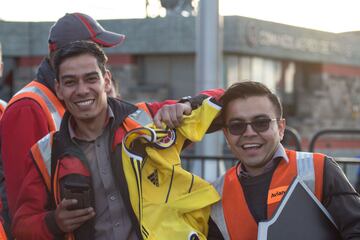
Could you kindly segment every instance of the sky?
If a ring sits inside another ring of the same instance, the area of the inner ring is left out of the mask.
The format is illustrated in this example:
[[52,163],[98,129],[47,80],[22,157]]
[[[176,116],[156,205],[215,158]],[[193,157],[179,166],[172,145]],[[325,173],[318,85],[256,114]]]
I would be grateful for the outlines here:
[[[360,30],[360,0],[249,0],[245,1],[239,0],[219,0],[219,9],[221,15],[236,15],[264,20],[329,32],[339,32],[356,31]],[[82,12],[87,14],[98,20],[105,19],[142,18],[146,16],[145,0],[104,0],[100,1],[82,0],[66,0],[54,1],[54,7],[49,0],[12,0],[8,1],[4,0],[1,5],[0,10],[0,19],[7,21],[55,21],[67,12]],[[158,12],[157,0],[150,0],[153,4],[152,11]]]

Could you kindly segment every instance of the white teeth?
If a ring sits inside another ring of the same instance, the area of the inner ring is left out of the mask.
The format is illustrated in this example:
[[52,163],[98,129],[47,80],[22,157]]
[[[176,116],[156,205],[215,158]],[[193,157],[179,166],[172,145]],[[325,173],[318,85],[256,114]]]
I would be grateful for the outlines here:
[[92,104],[94,100],[86,100],[88,101],[77,102],[76,104],[80,106],[86,106]]
[[249,148],[253,148],[256,147],[257,148],[261,146],[260,144],[244,144],[242,147],[245,149]]

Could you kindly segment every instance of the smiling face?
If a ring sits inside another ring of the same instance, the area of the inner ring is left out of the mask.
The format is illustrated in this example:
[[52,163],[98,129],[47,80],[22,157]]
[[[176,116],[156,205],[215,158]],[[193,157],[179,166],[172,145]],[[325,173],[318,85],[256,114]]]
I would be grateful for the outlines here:
[[67,109],[77,121],[90,122],[96,121],[99,119],[103,119],[106,114],[107,108],[107,96],[106,91],[110,91],[110,82],[109,73],[107,70],[104,75],[98,66],[97,59],[90,54],[82,54],[76,56],[67,58],[60,64],[59,69],[58,80],[56,84],[56,91],[59,98],[64,101]]
[[[242,135],[234,135],[230,133],[228,128],[223,129],[228,144],[232,152],[241,162],[249,173],[256,176],[262,173],[266,164],[270,161],[284,135],[285,125],[285,120],[283,119],[276,121],[270,121],[268,130],[261,132],[257,132],[248,124],[245,131]],[[226,125],[238,122],[249,122],[261,119],[279,119],[280,116],[277,116],[276,111],[274,106],[267,96],[252,96],[247,98],[237,98],[229,102],[227,106],[224,119]]]

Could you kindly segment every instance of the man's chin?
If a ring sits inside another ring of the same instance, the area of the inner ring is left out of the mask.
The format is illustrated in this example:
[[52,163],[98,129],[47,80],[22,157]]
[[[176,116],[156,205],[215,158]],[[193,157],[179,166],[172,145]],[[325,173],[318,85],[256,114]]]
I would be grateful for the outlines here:
[[255,157],[257,158],[248,158],[248,160],[247,161],[249,166],[255,168],[261,168],[265,166],[269,162],[263,159],[265,158],[261,157],[263,158],[259,157]]
[[74,119],[77,120],[85,122],[90,122],[96,120],[96,116],[92,116],[94,115],[89,113],[83,113],[85,114],[81,114],[73,115]]

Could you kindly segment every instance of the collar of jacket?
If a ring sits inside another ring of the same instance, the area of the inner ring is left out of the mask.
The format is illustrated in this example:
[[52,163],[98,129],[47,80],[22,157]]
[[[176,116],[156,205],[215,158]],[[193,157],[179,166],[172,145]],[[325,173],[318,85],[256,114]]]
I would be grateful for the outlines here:
[[55,84],[56,78],[55,73],[50,64],[50,62],[48,58],[44,58],[40,64],[37,70],[36,77],[36,81],[39,82],[44,85],[48,88],[54,93],[55,93]]
[[[76,156],[80,158],[80,159],[84,159],[84,155],[78,146],[72,142],[70,137],[69,130],[68,122],[70,117],[70,114],[67,110],[64,115],[63,119],[61,123],[60,129],[54,136],[54,146],[52,151],[53,159],[58,159],[65,155],[68,155],[71,150],[71,154]],[[111,123],[111,132],[110,130],[111,136],[110,135],[112,141],[114,139],[114,135],[116,131],[122,124],[125,118],[130,114],[137,110],[136,106],[127,102],[117,99],[108,97],[108,105],[112,110],[114,114],[114,119]]]

